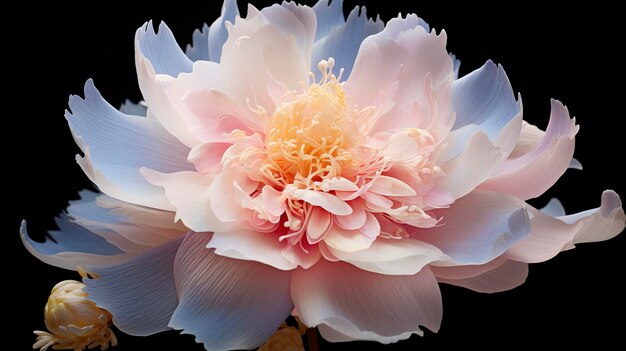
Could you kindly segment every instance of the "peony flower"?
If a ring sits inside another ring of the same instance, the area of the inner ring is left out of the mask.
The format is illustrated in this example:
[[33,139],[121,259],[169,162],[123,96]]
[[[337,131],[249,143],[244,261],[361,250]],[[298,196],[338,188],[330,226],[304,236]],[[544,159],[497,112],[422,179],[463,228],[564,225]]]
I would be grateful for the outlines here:
[[564,104],[553,100],[550,121],[545,132],[523,121],[521,98],[516,98],[503,68],[491,62],[462,77],[457,77],[459,62],[446,51],[446,32],[436,32],[416,15],[399,16],[386,23],[368,18],[364,8],[357,7],[344,19],[341,1],[320,0],[313,8],[286,2],[259,10],[249,5],[245,19],[240,17],[235,1],[225,0],[221,17],[195,34],[186,54],[179,48],[169,28],[161,22],[156,32],[151,21],[137,30],[135,41],[137,75],[145,103],[115,109],[103,99],[89,79],[83,97],[71,96],[66,118],[83,155],[76,157],[80,166],[102,193],[85,192],[60,216],[54,242],[34,243],[21,227],[25,248],[44,262],[67,269],[85,268],[99,278],[84,280],[89,298],[112,313],[114,325],[128,334],[144,336],[171,329],[193,334],[208,350],[250,349],[262,345],[291,313],[330,341],[372,340],[388,344],[422,332],[422,326],[437,332],[443,319],[439,282],[487,293],[511,289],[525,282],[529,263],[543,262],[579,243],[607,240],[622,232],[626,218],[617,193],[606,191],[595,209],[567,216],[557,199],[539,210],[524,202],[545,193],[568,168],[580,168],[573,156],[577,126]]
[[87,299],[87,295],[84,290],[84,284],[69,279],[56,284],[52,290],[45,308],[45,324],[50,332],[36,331],[37,341],[33,346],[34,350],[41,347],[41,351],[46,351],[51,345],[53,349],[64,349],[81,350],[98,346],[103,350],[107,349],[109,345],[116,346],[117,340],[111,328],[111,314],[107,311],[98,308],[95,303]]

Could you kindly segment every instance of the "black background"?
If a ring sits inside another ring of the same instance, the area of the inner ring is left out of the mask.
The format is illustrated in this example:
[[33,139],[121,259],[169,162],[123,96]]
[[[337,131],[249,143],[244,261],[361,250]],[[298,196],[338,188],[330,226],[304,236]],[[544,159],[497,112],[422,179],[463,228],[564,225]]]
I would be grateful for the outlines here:
[[[133,39],[135,30],[149,19],[166,21],[183,46],[190,40],[192,31],[206,22],[212,22],[219,14],[221,1],[188,2],[182,0],[159,5],[152,1],[139,1],[133,4],[69,2],[53,2],[43,5],[20,2],[14,11],[3,11],[4,89],[9,89],[3,100],[3,156],[5,160],[4,207],[10,211],[4,222],[6,241],[3,257],[7,280],[2,293],[16,296],[4,299],[3,324],[15,329],[3,337],[16,345],[13,349],[29,349],[34,339],[31,330],[44,328],[42,313],[49,290],[58,280],[78,278],[75,273],[47,266],[29,255],[18,240],[19,220],[27,218],[32,236],[42,238],[46,230],[54,228],[53,219],[81,189],[92,186],[73,160],[77,151],[63,116],[69,94],[81,94],[84,81],[92,77],[103,95],[115,106],[128,97],[136,102],[140,97],[134,72]],[[557,8],[486,4],[457,6],[447,1],[391,1],[379,2],[369,1],[368,14],[380,13],[385,21],[401,12],[415,12],[438,30],[445,28],[449,38],[448,48],[462,60],[461,74],[467,74],[490,58],[504,66],[516,92],[521,92],[524,100],[525,119],[543,128],[547,125],[550,97],[558,98],[566,104],[581,126],[575,155],[584,165],[585,171],[569,171],[546,196],[531,202],[538,207],[550,197],[559,196],[568,211],[578,211],[597,206],[603,189],[611,188],[626,197],[623,166],[624,154],[624,58],[615,52],[623,44],[620,11],[598,3]],[[372,343],[330,344],[322,342],[321,350],[371,350],[429,349],[457,346],[488,349],[517,347],[580,346],[587,344],[602,347],[624,345],[624,265],[622,260],[626,239],[623,235],[607,242],[581,246],[546,263],[532,265],[527,283],[514,291],[491,295],[478,294],[464,289],[443,286],[444,318],[439,334],[431,333],[389,346]],[[118,332],[120,343],[116,350],[157,349],[202,350],[190,337],[171,332],[145,338],[125,336]],[[346,10],[364,2],[346,1]],[[253,1],[258,8],[268,5],[268,1]]]

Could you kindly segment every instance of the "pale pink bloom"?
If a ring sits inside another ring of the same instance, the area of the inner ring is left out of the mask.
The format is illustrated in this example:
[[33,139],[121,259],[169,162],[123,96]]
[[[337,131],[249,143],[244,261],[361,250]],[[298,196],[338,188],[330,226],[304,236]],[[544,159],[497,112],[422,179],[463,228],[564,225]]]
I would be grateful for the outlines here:
[[263,344],[289,314],[295,314],[329,341],[368,340],[390,343],[421,333],[420,325],[436,332],[441,324],[442,310],[438,281],[493,293],[513,288],[525,281],[529,263],[545,261],[578,243],[606,240],[621,232],[626,219],[617,193],[605,191],[599,208],[567,216],[556,200],[540,211],[524,202],[544,193],[569,167],[579,166],[573,155],[577,126],[562,103],[553,100],[549,125],[545,132],[523,121],[521,100],[516,99],[503,68],[491,62],[467,75],[457,79],[458,62],[446,51],[446,33],[433,31],[415,14],[376,22],[357,8],[344,20],[341,1],[321,0],[312,8],[288,2],[259,10],[249,5],[246,18],[239,18],[235,1],[225,0],[222,18],[194,34],[194,44],[184,54],[163,22],[156,33],[151,22],[137,30],[135,42],[137,73],[145,105],[125,105],[119,112],[103,100],[90,79],[85,86],[85,98],[72,96],[66,117],[83,154],[77,162],[103,194],[85,192],[58,221],[62,231],[53,235],[58,242],[35,243],[23,232],[24,245],[41,260],[70,270],[81,265],[101,277],[85,281],[90,298],[113,314],[114,323],[128,334],[147,335],[173,328],[192,334],[210,350],[245,349]]

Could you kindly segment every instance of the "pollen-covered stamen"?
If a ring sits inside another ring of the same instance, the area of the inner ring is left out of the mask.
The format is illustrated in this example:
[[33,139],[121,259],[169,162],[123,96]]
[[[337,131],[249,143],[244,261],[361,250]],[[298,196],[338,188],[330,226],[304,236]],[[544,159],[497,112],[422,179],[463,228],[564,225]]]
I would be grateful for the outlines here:
[[349,149],[353,143],[351,133],[357,124],[354,111],[348,107],[345,93],[340,85],[341,73],[338,78],[332,72],[335,62],[332,58],[327,61],[320,61],[319,68],[323,75],[321,81],[310,84],[304,92],[290,95],[288,100],[279,106],[271,116],[265,143],[268,162],[260,171],[270,183],[283,187],[288,184],[301,183],[306,188],[314,188],[315,181],[339,176],[346,165],[353,161]]

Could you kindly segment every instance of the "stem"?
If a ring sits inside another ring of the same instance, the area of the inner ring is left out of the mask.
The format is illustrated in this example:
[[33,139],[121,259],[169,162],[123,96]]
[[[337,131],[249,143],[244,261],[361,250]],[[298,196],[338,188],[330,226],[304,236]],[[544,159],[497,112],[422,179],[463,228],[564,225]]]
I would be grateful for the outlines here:
[[309,328],[307,332],[308,350],[309,351],[318,351],[318,336],[317,329],[315,328]]

